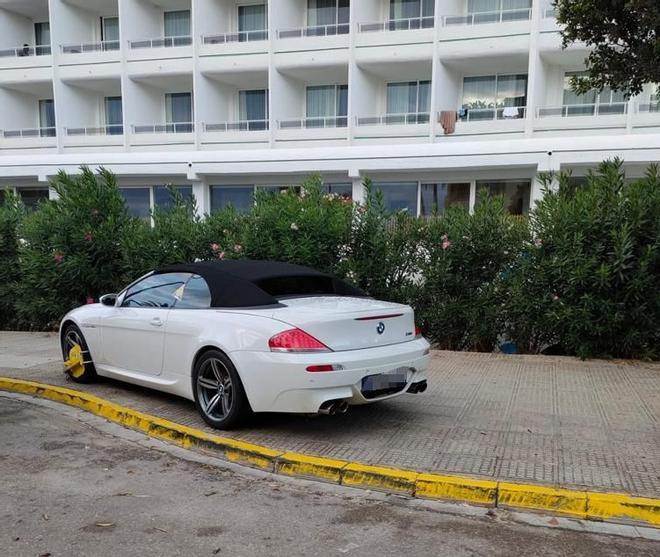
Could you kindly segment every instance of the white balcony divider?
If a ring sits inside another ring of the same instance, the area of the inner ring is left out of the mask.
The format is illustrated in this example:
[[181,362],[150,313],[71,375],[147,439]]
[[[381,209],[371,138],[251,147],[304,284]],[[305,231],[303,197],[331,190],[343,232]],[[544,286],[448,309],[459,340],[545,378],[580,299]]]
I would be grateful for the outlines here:
[[64,128],[67,136],[87,136],[110,135],[123,135],[123,125],[119,124],[117,125],[110,125],[95,127]]
[[192,133],[194,130],[194,123],[190,122],[178,122],[176,123],[154,124],[132,125],[132,132],[135,134],[145,134],[185,133]]
[[162,37],[159,38],[129,41],[129,45],[131,49],[152,48],[164,48],[182,46],[188,46],[192,44],[192,36],[186,36]]
[[489,121],[498,120],[520,120],[526,118],[527,108],[523,106],[518,107],[496,107],[490,108],[466,109],[466,115],[458,119],[462,122]]
[[360,33],[361,32],[393,31],[398,30],[409,30],[433,28],[435,23],[435,16],[424,17],[401,19],[389,19],[384,22],[368,23],[361,23],[358,28]]
[[554,117],[570,117],[591,116],[614,115],[622,115],[627,114],[628,106],[628,102],[616,102],[612,103],[575,104],[545,107],[539,107],[537,110],[537,118]]
[[51,55],[51,45],[39,45],[37,46],[23,46],[7,49],[0,50],[0,57],[23,57],[32,56]]
[[221,44],[237,42],[245,42],[262,41],[268,39],[268,30],[254,30],[250,31],[246,31],[230,33],[207,35],[202,35],[202,44],[208,45],[209,44]]
[[269,120],[244,120],[244,121],[213,123],[204,123],[203,128],[205,132],[221,132],[244,131],[265,131],[269,129]]
[[470,13],[466,15],[450,16],[444,16],[443,21],[443,26],[462,25],[473,25],[491,23],[496,23],[531,20],[531,8],[523,8],[521,9],[511,9],[495,11]]
[[56,137],[56,127],[42,127],[40,128],[31,128],[12,130],[7,130],[3,131],[3,136],[6,138],[23,138],[46,137]]
[[92,43],[69,44],[61,45],[61,52],[67,54],[72,54],[92,52],[118,51],[120,47],[120,42],[117,40],[110,40],[108,41],[103,41]]
[[299,119],[290,119],[279,121],[278,124],[279,129],[304,129],[327,128],[338,128],[347,127],[348,120],[346,116],[335,116],[333,117],[311,117]]
[[348,34],[350,31],[350,23],[340,23],[338,24],[322,25],[305,27],[296,29],[282,30],[278,31],[278,38],[294,38],[316,36],[331,36]]
[[430,112],[421,112],[419,113],[404,113],[390,114],[375,116],[357,117],[356,122],[358,126],[383,125],[403,125],[424,124],[428,124],[430,120]]

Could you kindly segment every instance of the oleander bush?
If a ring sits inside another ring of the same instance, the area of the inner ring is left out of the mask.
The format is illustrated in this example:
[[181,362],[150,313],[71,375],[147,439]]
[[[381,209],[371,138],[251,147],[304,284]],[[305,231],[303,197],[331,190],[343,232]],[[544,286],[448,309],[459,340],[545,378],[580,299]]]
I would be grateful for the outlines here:
[[17,325],[16,314],[16,289],[20,279],[19,256],[19,225],[23,219],[24,208],[17,196],[10,192],[0,192],[0,235],[0,329],[11,329]]
[[437,347],[458,350],[494,351],[505,342],[526,353],[552,352],[589,357],[660,357],[660,173],[652,166],[642,180],[626,181],[620,160],[603,163],[584,185],[576,186],[567,174],[543,176],[547,193],[527,217],[509,216],[502,199],[480,191],[474,212],[455,207],[426,219],[418,219],[403,212],[391,213],[384,208],[382,194],[365,181],[366,199],[358,204],[324,193],[319,176],[309,177],[302,185],[279,193],[258,192],[253,210],[243,214],[230,207],[210,215],[200,216],[194,202],[186,201],[173,189],[171,206],[143,220],[129,216],[113,175],[102,169],[95,173],[85,167],[75,177],[60,173],[51,184],[59,198],[41,203],[37,210],[27,213],[17,199],[9,195],[0,208],[0,328],[53,329],[67,310],[119,289],[154,267],[180,261],[239,258],[272,259],[308,265],[343,277],[376,298],[412,304],[426,337]]

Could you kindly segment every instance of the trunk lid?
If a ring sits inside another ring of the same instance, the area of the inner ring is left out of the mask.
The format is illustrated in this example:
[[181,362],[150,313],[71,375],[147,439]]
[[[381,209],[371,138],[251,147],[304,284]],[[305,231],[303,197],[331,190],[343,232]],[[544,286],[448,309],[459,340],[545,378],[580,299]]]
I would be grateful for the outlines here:
[[303,330],[316,338],[334,351],[341,351],[375,347],[405,342],[415,339],[414,311],[409,306],[365,298],[337,296],[315,296],[311,297],[284,299],[279,301],[284,307],[272,310],[272,317]]

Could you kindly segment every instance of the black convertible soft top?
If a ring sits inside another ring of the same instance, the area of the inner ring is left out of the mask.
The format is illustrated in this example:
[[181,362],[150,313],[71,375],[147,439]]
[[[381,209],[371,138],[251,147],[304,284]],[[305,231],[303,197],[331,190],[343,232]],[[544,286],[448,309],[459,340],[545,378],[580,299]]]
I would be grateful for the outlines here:
[[248,307],[274,305],[279,304],[277,297],[308,295],[332,295],[366,297],[365,293],[341,280],[329,275],[304,266],[281,262],[250,260],[215,260],[168,265],[157,270],[153,274],[178,272],[195,274],[204,278],[211,292],[211,307]]

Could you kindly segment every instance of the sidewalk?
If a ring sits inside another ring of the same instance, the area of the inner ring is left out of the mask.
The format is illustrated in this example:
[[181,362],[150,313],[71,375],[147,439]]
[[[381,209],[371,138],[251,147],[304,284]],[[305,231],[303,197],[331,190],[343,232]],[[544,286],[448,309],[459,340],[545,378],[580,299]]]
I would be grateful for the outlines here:
[[[660,367],[659,363],[586,361],[570,358],[434,352],[429,377],[429,389],[423,395],[405,395],[395,400],[364,407],[351,408],[345,416],[311,418],[281,415],[259,415],[248,429],[220,434],[277,449],[421,471],[472,475],[491,479],[620,492],[652,498],[660,498]],[[56,335],[40,333],[0,333],[0,376],[28,379],[82,390],[141,411],[211,432],[198,416],[192,402],[113,381],[83,386],[67,382],[61,365]]]

